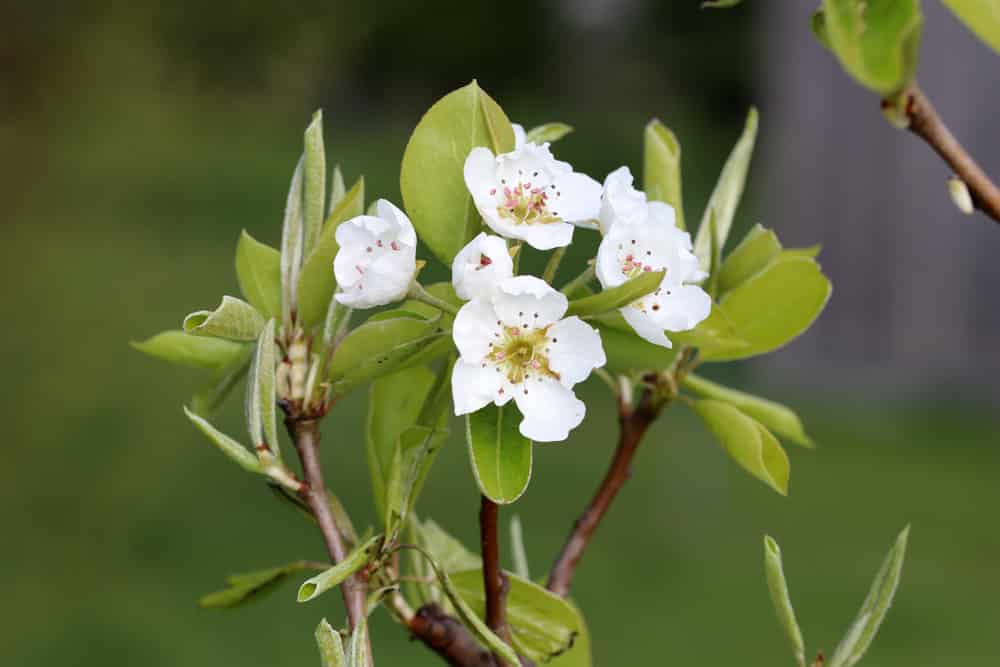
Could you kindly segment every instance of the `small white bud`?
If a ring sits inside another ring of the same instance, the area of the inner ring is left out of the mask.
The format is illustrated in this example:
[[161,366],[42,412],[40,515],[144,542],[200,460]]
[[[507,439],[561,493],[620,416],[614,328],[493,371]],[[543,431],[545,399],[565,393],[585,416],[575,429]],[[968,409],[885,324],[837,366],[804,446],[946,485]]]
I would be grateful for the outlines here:
[[966,184],[961,179],[956,176],[952,176],[948,181],[948,189],[952,200],[958,209],[963,213],[970,216],[974,211],[974,207],[971,195]]

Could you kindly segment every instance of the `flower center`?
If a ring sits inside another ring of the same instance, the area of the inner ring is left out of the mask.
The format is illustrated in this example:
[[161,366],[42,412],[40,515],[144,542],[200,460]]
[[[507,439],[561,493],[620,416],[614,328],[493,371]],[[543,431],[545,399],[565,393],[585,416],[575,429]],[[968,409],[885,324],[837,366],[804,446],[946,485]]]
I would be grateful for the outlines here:
[[509,381],[513,384],[518,384],[530,379],[532,375],[550,377],[558,379],[559,375],[549,367],[547,327],[543,329],[530,329],[504,326],[495,342],[491,343],[491,351],[487,356],[486,361],[495,365],[497,372],[505,372]]
[[[523,181],[519,178],[517,184],[512,186],[502,180],[503,189],[502,194],[497,198],[499,203],[497,209],[500,216],[511,221],[515,224],[549,224],[563,221],[555,211],[551,211],[549,207],[549,195],[544,187],[537,185],[533,185],[531,181]],[[491,194],[497,194],[495,189]]]

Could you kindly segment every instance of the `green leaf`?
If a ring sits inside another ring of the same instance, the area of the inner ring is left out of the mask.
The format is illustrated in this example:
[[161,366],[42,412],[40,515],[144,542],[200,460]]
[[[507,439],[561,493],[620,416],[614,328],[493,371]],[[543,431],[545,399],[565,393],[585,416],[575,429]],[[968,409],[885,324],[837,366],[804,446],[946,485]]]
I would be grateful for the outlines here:
[[377,552],[382,542],[382,534],[372,537],[346,555],[340,562],[321,573],[303,582],[298,590],[297,599],[300,603],[310,601],[337,586],[368,564]]
[[228,340],[191,335],[181,330],[168,330],[155,335],[144,341],[132,341],[130,344],[133,348],[150,356],[175,364],[212,370],[227,368],[245,357],[248,347],[245,343],[239,343]]
[[669,338],[676,344],[683,344],[699,348],[702,358],[711,358],[718,355],[731,354],[737,354],[750,348],[750,343],[739,336],[739,332],[719,304],[713,304],[712,309],[708,317],[691,330],[683,332],[669,332]]
[[730,232],[737,207],[741,199],[754,146],[758,127],[758,114],[756,108],[751,108],[748,113],[743,133],[730,153],[704,211],[694,244],[694,250],[704,270],[709,271],[711,264],[711,252],[712,244],[710,218],[713,209],[717,218],[719,248],[724,246]]
[[263,469],[257,457],[238,442],[221,432],[206,420],[192,412],[188,408],[183,407],[185,414],[200,431],[229,458],[249,472],[263,474]]
[[740,243],[726,258],[722,264],[719,276],[719,293],[723,294],[740,285],[770,264],[782,252],[782,247],[774,232],[756,224],[746,235]]
[[263,316],[250,304],[231,296],[225,296],[215,311],[197,311],[188,315],[183,322],[183,329],[188,334],[244,341],[252,341],[257,339],[266,322]]
[[511,519],[510,525],[511,547],[514,563],[514,570],[517,575],[523,579],[530,580],[530,570],[524,540],[522,527],[520,519],[518,515],[514,515]]
[[534,127],[526,133],[526,143],[533,143],[538,144],[547,143],[553,143],[563,138],[574,130],[572,126],[559,122],[551,122]]
[[789,475],[789,464],[787,456],[776,439],[760,424],[731,405],[720,401],[706,399],[694,402],[694,409],[715,437],[737,463],[747,471],[782,495],[787,495]]
[[241,291],[247,301],[266,317],[281,318],[281,280],[280,253],[275,249],[256,240],[244,230],[238,243],[235,262],[237,277]]
[[829,663],[829,667],[853,667],[865,654],[875,637],[890,607],[900,580],[909,533],[909,525],[899,535],[886,557],[872,584],[868,594],[852,626],[837,648]]
[[822,273],[817,263],[808,257],[782,255],[757,274],[722,297],[718,307],[735,329],[737,339],[745,345],[722,346],[715,350],[702,348],[702,358],[707,361],[719,361],[745,358],[770,352],[786,344],[808,329],[825,307],[832,289],[829,281]]
[[[369,320],[349,333],[338,347],[331,362],[329,376],[335,395],[340,396],[359,384],[408,367],[426,362],[428,358],[424,353],[431,344],[449,340],[448,334],[440,325],[440,321],[406,316],[400,316],[387,319]],[[447,347],[441,353],[446,353]]]
[[449,266],[455,255],[481,230],[481,220],[466,186],[463,173],[465,160],[474,147],[483,146],[498,154],[512,151],[514,147],[514,134],[508,119],[500,107],[474,82],[448,94],[432,106],[419,122],[409,140],[402,161],[400,184],[406,210],[421,239],[439,259]]
[[282,237],[280,261],[282,292],[283,321],[286,326],[291,322],[291,314],[297,305],[297,284],[304,254],[304,241],[302,203],[304,154],[299,160],[293,173],[287,197],[282,229]]
[[365,186],[363,177],[360,177],[328,216],[316,245],[304,263],[298,281],[298,312],[300,321],[308,328],[323,322],[336,287],[333,269],[333,262],[338,249],[335,237],[337,227],[342,223],[352,218],[362,215],[364,211]]
[[321,657],[322,663],[322,667],[346,667],[346,659],[342,639],[339,632],[332,628],[332,627],[324,617],[315,630],[315,637]]
[[[536,584],[512,574],[508,574],[509,588],[506,600],[507,619],[511,630],[513,643],[518,652],[534,662],[546,662],[553,657],[571,650],[583,625],[577,610],[567,601]],[[454,573],[451,578],[457,592],[470,606],[477,615],[483,616],[485,612],[485,600],[482,569]]]
[[448,533],[430,518],[422,522],[417,521],[413,522],[418,543],[440,567],[444,571],[449,573],[481,567],[481,559],[479,555],[469,550],[459,541]]
[[666,271],[641,273],[637,276],[618,286],[607,289],[599,293],[570,301],[566,316],[576,315],[583,317],[605,313],[625,306],[655,291],[660,286]]
[[701,9],[725,9],[734,7],[742,3],[742,0],[704,0],[701,4]]
[[580,629],[571,649],[545,663],[546,667],[591,667],[592,663],[590,633],[583,615],[571,599],[567,601],[577,612],[580,623]]
[[616,373],[634,370],[665,369],[673,362],[677,352],[677,348],[670,349],[650,343],[638,337],[617,313],[614,325],[607,323],[613,318],[602,319],[593,323],[600,333],[602,344],[607,356],[606,370]]
[[705,289],[714,301],[718,293],[719,272],[720,272],[722,260],[722,240],[718,222],[718,217],[714,209],[711,209],[709,214],[710,242],[710,268],[709,275],[704,284]]
[[706,398],[723,401],[737,408],[742,412],[756,420],[772,431],[804,447],[812,448],[816,446],[806,433],[803,424],[794,411],[779,403],[758,397],[751,394],[725,387],[693,374],[687,374],[683,380],[683,386]]
[[944,4],[956,14],[978,37],[1000,55],[1000,0],[943,0]]
[[344,178],[339,164],[334,166],[331,178],[331,185],[328,211],[333,211],[344,197],[346,193],[346,188]]
[[247,388],[245,411],[251,443],[255,446],[266,446],[275,457],[280,456],[277,432],[275,373],[277,362],[275,340],[275,319],[270,319],[261,332],[251,366]]
[[672,206],[675,212],[675,224],[682,230],[686,229],[684,218],[681,179],[681,147],[674,133],[655,118],[646,125],[644,133],[644,189],[649,199],[664,202]]
[[527,488],[532,473],[532,442],[519,433],[518,418],[511,406],[500,407],[490,404],[474,413],[467,415],[467,438],[473,470],[481,492],[496,504],[508,504],[517,500]]
[[230,608],[259,598],[264,594],[272,591],[287,579],[290,574],[309,568],[305,561],[297,561],[284,565],[268,569],[233,575],[226,578],[227,588],[204,596],[199,600],[199,605],[204,608]]
[[799,667],[805,667],[805,650],[803,637],[795,615],[783,569],[781,553],[779,546],[770,536],[764,535],[764,557],[765,571],[769,593],[773,605],[780,624],[790,642]]
[[303,252],[306,257],[317,243],[323,226],[326,201],[326,164],[323,134],[323,121],[322,110],[317,110],[304,134],[303,199]]
[[241,357],[231,364],[215,371],[207,382],[195,392],[190,401],[190,408],[196,414],[205,418],[209,418],[225,400],[249,369],[253,352],[250,346],[246,346]]
[[386,515],[385,523],[390,542],[395,540],[409,516],[431,463],[448,434],[448,430],[420,425],[415,425],[404,430],[397,439],[391,471],[386,490]]
[[883,97],[891,97],[907,86],[913,78],[917,63],[923,18],[918,0],[823,0],[821,19],[814,19],[814,33],[818,26],[826,40],[821,40],[835,55],[845,70],[859,83]]
[[369,644],[368,637],[368,630],[367,617],[362,617],[352,633],[349,644],[348,651],[348,661],[349,667],[368,667],[369,663],[368,648]]

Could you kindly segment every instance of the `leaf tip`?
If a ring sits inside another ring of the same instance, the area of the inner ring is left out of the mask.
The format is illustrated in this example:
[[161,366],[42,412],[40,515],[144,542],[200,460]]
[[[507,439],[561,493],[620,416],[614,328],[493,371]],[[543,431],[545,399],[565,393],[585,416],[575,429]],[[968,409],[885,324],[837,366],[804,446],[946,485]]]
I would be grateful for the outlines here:
[[312,599],[316,592],[317,588],[316,584],[311,581],[307,581],[302,584],[299,589],[297,595],[297,600],[299,603],[306,602]]

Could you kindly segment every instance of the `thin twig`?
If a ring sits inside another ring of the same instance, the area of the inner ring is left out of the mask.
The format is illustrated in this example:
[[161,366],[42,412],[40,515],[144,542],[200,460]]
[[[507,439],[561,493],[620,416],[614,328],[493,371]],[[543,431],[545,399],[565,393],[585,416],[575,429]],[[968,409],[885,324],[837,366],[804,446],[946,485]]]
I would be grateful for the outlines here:
[[658,417],[667,401],[654,389],[647,386],[634,409],[626,400],[619,400],[619,440],[615,454],[602,482],[587,508],[575,522],[571,533],[550,572],[547,588],[558,595],[565,596],[569,593],[576,568],[597,528],[616,496],[631,474],[631,464],[643,436],[651,423]]
[[[499,541],[499,506],[484,495],[482,497],[479,517],[480,523],[481,552],[483,564],[483,576],[485,596],[485,620],[488,627],[509,645],[511,639],[506,617],[506,597],[509,587],[509,581],[500,566]],[[504,664],[498,656],[494,656],[498,665]]]
[[949,130],[923,91],[914,83],[908,94],[904,112],[909,122],[908,129],[932,147],[966,185],[972,198],[973,205],[995,221],[1000,223],[1000,190]]
[[490,652],[482,648],[478,642],[460,622],[446,613],[437,603],[429,603],[418,610],[409,621],[407,626],[411,633],[452,667],[495,667],[494,659]]

